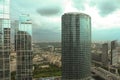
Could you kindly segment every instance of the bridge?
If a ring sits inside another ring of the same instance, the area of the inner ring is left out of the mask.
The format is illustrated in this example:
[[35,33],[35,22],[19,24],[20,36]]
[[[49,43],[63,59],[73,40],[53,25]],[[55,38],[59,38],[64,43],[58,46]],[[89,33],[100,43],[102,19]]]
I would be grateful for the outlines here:
[[100,67],[92,67],[91,70],[92,73],[94,73],[94,75],[100,76],[102,78],[106,80],[120,80],[120,76],[118,76]]

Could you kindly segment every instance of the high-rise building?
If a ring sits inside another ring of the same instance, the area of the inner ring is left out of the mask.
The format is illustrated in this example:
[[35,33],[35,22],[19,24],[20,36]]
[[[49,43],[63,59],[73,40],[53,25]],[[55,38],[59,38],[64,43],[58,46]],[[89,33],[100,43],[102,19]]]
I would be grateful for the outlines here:
[[120,47],[116,47],[112,52],[113,53],[112,56],[112,65],[116,67],[120,67]]
[[24,15],[26,14],[22,15],[21,15],[19,19],[19,26],[17,26],[15,27],[19,27],[15,29],[17,30],[15,34],[15,50],[17,54],[17,64],[16,79],[19,80],[32,80],[32,25],[31,20],[29,16],[30,15]]
[[0,80],[11,80],[10,73],[10,23],[9,10],[9,6],[10,0],[0,0]]
[[90,68],[91,66],[91,17],[89,15],[82,13],[76,13],[72,12],[70,13],[65,13],[62,17],[62,80],[86,80],[90,78],[91,76]]
[[106,66],[107,67],[109,62],[108,61],[108,43],[104,43],[103,45],[102,43],[102,62],[103,66]]
[[117,46],[117,41],[115,40],[113,41],[111,41],[111,59],[110,63],[112,66],[113,62],[112,63],[113,60],[113,51]]

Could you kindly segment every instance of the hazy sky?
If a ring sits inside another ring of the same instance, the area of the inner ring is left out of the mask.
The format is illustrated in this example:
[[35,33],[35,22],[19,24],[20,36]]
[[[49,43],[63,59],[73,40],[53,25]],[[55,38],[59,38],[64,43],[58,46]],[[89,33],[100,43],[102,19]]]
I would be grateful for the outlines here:
[[60,41],[61,39],[61,16],[66,12],[82,12],[86,13],[90,15],[92,19],[92,40],[95,41],[99,41],[103,40],[107,41],[108,40],[112,40],[116,39],[120,40],[120,0],[11,0],[11,19],[13,20],[17,19],[20,14],[25,13],[30,14],[32,19],[33,25],[33,40],[42,42],[45,41]]

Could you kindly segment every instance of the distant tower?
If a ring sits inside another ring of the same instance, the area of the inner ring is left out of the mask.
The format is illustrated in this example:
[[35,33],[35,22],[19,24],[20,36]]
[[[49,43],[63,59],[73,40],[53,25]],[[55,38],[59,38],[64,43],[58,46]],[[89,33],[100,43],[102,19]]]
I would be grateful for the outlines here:
[[82,13],[65,13],[62,17],[62,80],[86,80],[90,78],[91,76],[90,67],[91,69],[91,17],[89,15]]
[[115,41],[111,41],[111,61],[110,63],[112,66],[113,62],[113,50],[116,49],[117,45],[117,40],[113,40]]
[[112,66],[113,62],[113,50],[115,50],[117,46],[117,40],[113,40],[115,41],[111,41],[111,62],[110,62]]
[[102,61],[103,65],[107,67],[109,62],[108,61],[108,43],[104,43],[103,45],[102,43]]
[[10,71],[10,39],[11,41],[10,36],[10,15],[9,13],[10,9],[9,11],[10,5],[9,7],[10,3],[10,0],[0,0],[0,80],[11,80]]
[[15,48],[17,55],[17,66],[16,79],[19,80],[32,80],[32,43],[31,45],[32,41],[32,26],[31,21],[29,17],[29,15],[21,15],[19,20],[19,24],[18,29],[15,30],[18,30],[14,32],[16,32],[15,35]]

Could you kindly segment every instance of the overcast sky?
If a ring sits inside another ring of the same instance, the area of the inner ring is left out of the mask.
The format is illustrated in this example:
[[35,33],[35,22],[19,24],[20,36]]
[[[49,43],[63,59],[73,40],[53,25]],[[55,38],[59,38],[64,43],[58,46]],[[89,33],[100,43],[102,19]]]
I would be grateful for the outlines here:
[[83,12],[90,15],[92,19],[92,40],[95,41],[104,41],[113,40],[115,39],[120,40],[120,0],[11,0],[11,19],[14,20],[18,19],[18,16],[23,13],[30,14],[33,24],[33,40],[36,41],[44,42],[45,41],[51,41],[49,42],[56,41],[60,41],[61,39],[61,15],[67,12]]

